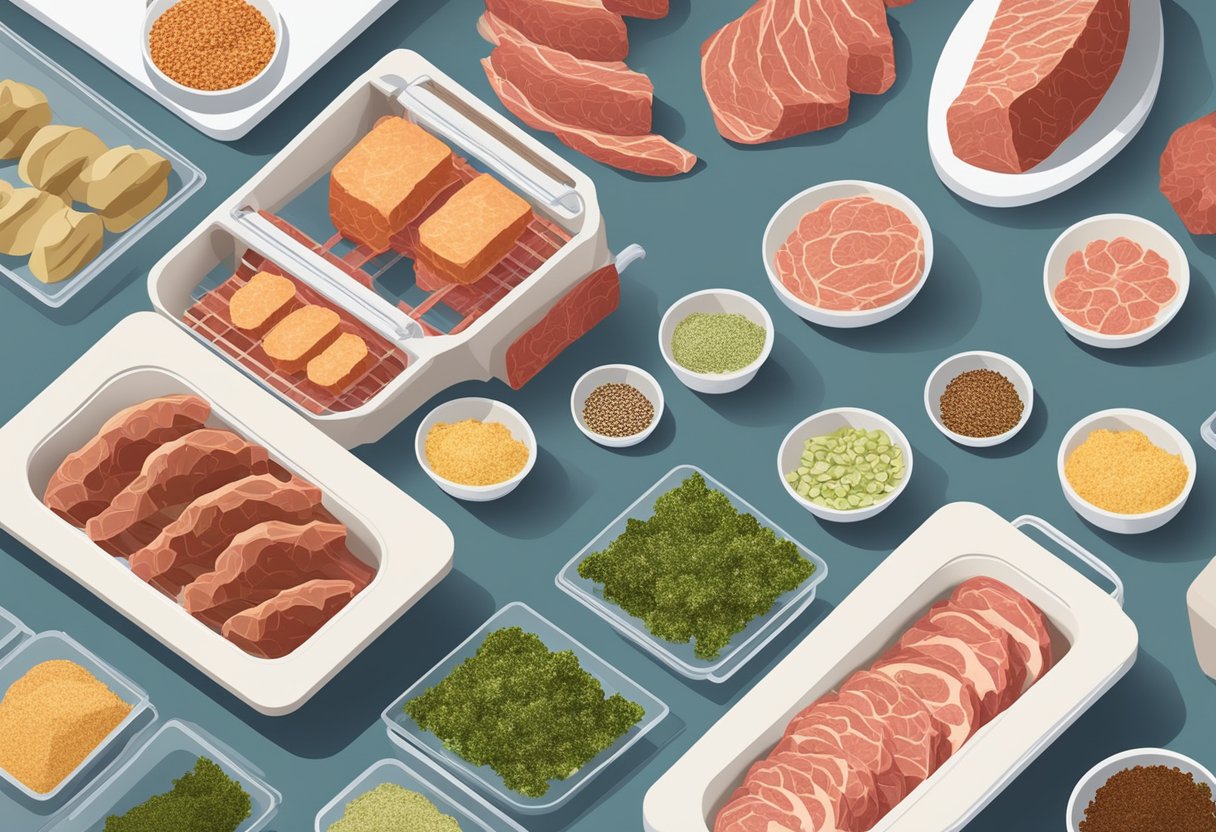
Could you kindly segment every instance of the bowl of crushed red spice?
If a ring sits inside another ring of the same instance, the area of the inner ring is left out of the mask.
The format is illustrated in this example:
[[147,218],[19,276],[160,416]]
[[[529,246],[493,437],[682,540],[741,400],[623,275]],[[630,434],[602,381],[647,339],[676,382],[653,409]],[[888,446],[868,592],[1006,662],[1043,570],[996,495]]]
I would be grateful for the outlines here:
[[1018,433],[1028,422],[1033,406],[1034,390],[1029,374],[1016,361],[997,353],[982,351],[969,351],[946,358],[930,374],[925,387],[924,396],[926,411],[936,427],[953,442],[970,447],[989,447],[1006,442]]
[[664,397],[661,387],[651,374],[637,367],[621,364],[614,364],[594,368],[583,375],[574,386],[571,397],[571,410],[576,425],[589,438],[601,445],[618,448],[636,445],[650,436],[661,419],[664,408]]
[[1213,800],[1213,788],[1216,784],[1210,771],[1193,759],[1169,750],[1147,748],[1127,751],[1108,758],[1092,768],[1074,788],[1067,809],[1068,832],[1138,832],[1142,830],[1167,830],[1171,832],[1216,832],[1216,804]]

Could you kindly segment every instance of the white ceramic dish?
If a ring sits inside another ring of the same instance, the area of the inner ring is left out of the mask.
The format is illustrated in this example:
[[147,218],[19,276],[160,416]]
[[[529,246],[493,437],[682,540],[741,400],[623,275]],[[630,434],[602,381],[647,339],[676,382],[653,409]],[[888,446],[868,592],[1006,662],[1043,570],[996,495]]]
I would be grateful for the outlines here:
[[965,10],[942,51],[934,76],[928,103],[928,138],[931,158],[940,180],[959,196],[976,203],[994,207],[1013,207],[1041,201],[1066,191],[1096,172],[1126,146],[1144,123],[1156,97],[1161,77],[1164,49],[1164,29],[1160,0],[1131,0],[1131,26],[1125,57],[1118,73],[1099,106],[1053,154],[1029,171],[1017,174],[994,172],[973,166],[954,155],[947,129],[947,111],[962,89],[994,19],[1001,0],[974,0]]
[[[1049,250],[1044,267],[1044,289],[1047,302],[1053,313],[1071,337],[1088,345],[1106,348],[1125,348],[1144,343],[1163,329],[1175,316],[1186,300],[1190,284],[1190,269],[1186,254],[1176,239],[1159,225],[1137,216],[1121,214],[1107,214],[1092,217],[1076,223],[1061,234]],[[1167,260],[1171,277],[1178,285],[1178,291],[1173,300],[1161,309],[1152,325],[1137,332],[1118,335],[1102,334],[1076,324],[1061,313],[1054,300],[1055,289],[1065,276],[1065,268],[1068,258],[1091,242],[1098,240],[1112,240],[1123,236],[1148,249],[1153,249]]]
[[1112,776],[1120,771],[1137,766],[1165,766],[1179,769],[1185,773],[1193,774],[1196,783],[1207,784],[1216,794],[1216,777],[1205,767],[1191,758],[1176,752],[1159,748],[1140,748],[1122,752],[1111,756],[1096,765],[1084,775],[1075,787],[1068,802],[1066,818],[1069,832],[1079,832],[1079,823],[1084,820],[1086,808],[1100,787]]
[[[594,368],[583,375],[574,385],[571,396],[571,412],[575,423],[581,432],[594,442],[607,447],[616,448],[630,447],[639,444],[651,435],[663,417],[665,403],[661,386],[651,374],[636,366],[620,364],[612,364]],[[654,407],[654,415],[647,427],[638,433],[624,437],[610,437],[595,432],[588,427],[583,417],[583,408],[588,397],[599,385],[621,383],[631,385],[644,395]]]
[[[853,328],[871,325],[890,318],[908,306],[924,286],[932,267],[934,252],[932,230],[926,217],[917,205],[905,195],[884,185],[858,180],[842,180],[825,183],[809,188],[794,196],[778,209],[766,227],[762,243],[762,259],[772,287],[782,302],[797,315],[814,324],[837,328]],[[788,291],[775,271],[774,262],[776,253],[795,230],[803,216],[830,200],[863,195],[891,205],[904,212],[919,227],[924,243],[924,267],[916,285],[904,295],[889,304],[874,309],[855,311],[826,310],[812,305]]]
[[[516,410],[501,402],[482,397],[466,397],[452,400],[436,407],[422,420],[416,433],[415,448],[419,464],[431,479],[445,492],[458,499],[476,502],[492,501],[507,495],[517,487],[534,467],[538,451],[536,437],[527,421]],[[460,422],[469,419],[500,423],[506,426],[514,438],[524,443],[528,450],[529,456],[524,468],[512,478],[497,484],[481,486],[469,486],[453,482],[436,474],[427,462],[425,446],[428,433],[435,424]]]
[[[879,514],[898,498],[906,488],[913,474],[913,450],[907,438],[895,424],[881,415],[861,408],[843,407],[821,411],[802,421],[789,432],[781,444],[777,457],[777,472],[784,489],[797,503],[820,519],[844,523],[861,521]],[[904,462],[904,475],[898,486],[886,498],[867,507],[845,511],[817,505],[798,495],[786,479],[786,474],[796,469],[803,453],[806,440],[812,437],[825,435],[845,427],[884,430],[891,439],[894,445],[902,449]]]
[[[671,370],[684,385],[697,392],[709,394],[722,394],[736,391],[750,382],[770,355],[774,340],[774,327],[768,311],[759,301],[744,293],[729,289],[706,289],[684,296],[669,307],[660,322],[659,337],[660,351]],[[694,313],[740,313],[766,330],[765,342],[759,357],[747,367],[731,373],[707,374],[690,371],[675,361],[672,351],[672,339],[675,329],[685,318]]]
[[[970,351],[957,354],[944,360],[929,374],[924,391],[924,405],[931,421],[946,437],[959,444],[970,447],[990,447],[1004,443],[1017,434],[1029,420],[1033,408],[1034,389],[1030,376],[1021,365],[1012,359],[998,353],[983,351]],[[998,372],[1013,384],[1024,406],[1019,422],[1012,428],[1004,433],[989,437],[970,437],[950,431],[941,420],[940,400],[950,382],[963,372],[986,369]]]
[[[1115,408],[1097,412],[1077,422],[1068,432],[1061,443],[1057,460],[1058,477],[1066,499],[1072,507],[1083,519],[1104,530],[1122,534],[1137,534],[1152,531],[1164,525],[1177,515],[1189,497],[1195,482],[1197,460],[1190,442],[1176,429],[1166,421],[1148,412],[1133,409]],[[1188,470],[1188,478],[1182,492],[1171,503],[1155,511],[1139,514],[1119,514],[1101,509],[1082,499],[1072,487],[1065,474],[1065,464],[1069,456],[1093,431],[1099,429],[1107,429],[1117,431],[1138,430],[1144,433],[1155,445],[1171,454],[1180,455]]]

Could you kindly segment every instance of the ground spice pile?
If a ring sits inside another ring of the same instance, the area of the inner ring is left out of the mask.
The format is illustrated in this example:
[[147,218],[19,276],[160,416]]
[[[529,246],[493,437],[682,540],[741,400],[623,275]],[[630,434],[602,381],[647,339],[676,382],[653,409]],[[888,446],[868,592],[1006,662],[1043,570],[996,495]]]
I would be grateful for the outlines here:
[[940,399],[940,416],[946,428],[958,435],[975,438],[999,436],[1015,428],[1023,417],[1024,405],[1014,385],[1001,373],[988,369],[978,369],[961,373],[949,382]]
[[626,383],[610,383],[596,387],[585,400],[582,413],[584,422],[591,431],[603,436],[619,438],[633,436],[648,428],[656,415],[653,403],[638,389]]
[[425,451],[427,462],[433,472],[443,479],[463,485],[474,486],[494,485],[510,479],[523,470],[529,458],[529,451],[524,443],[514,438],[509,429],[501,423],[468,419],[454,423],[437,423],[428,432],[425,443]]
[[341,818],[329,826],[327,832],[462,832],[459,824],[455,818],[442,812],[423,795],[387,781],[362,794],[347,804]]
[[1193,775],[1174,767],[1156,766],[1138,766],[1117,772],[1106,781],[1086,808],[1084,818],[1079,825],[1080,832],[1146,832],[1153,830],[1176,832],[1216,832],[1216,807],[1208,784],[1195,782]]
[[1070,485],[1083,500],[1103,510],[1121,514],[1139,514],[1154,511],[1168,505],[1182,493],[1189,476],[1189,470],[1179,455],[1171,454],[1156,446],[1144,433],[1134,430],[1116,431],[1100,429],[1094,431],[1065,460],[1065,475]]
[[762,355],[768,330],[739,313],[699,313],[688,314],[676,327],[673,333],[671,347],[674,360],[685,369],[702,374],[722,374],[740,371],[754,363]]
[[273,56],[276,43],[274,30],[263,13],[244,0],[182,0],[167,10],[154,22],[149,34],[149,46],[152,61],[165,75],[183,86],[204,91],[218,91],[234,88],[250,81],[265,69]]

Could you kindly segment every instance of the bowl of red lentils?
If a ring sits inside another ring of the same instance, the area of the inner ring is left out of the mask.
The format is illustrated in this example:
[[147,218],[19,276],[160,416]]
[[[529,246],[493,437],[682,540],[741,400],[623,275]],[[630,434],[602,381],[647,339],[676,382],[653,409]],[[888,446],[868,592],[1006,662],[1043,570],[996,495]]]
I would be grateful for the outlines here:
[[1034,391],[1030,376],[1017,361],[997,353],[984,351],[968,351],[946,358],[929,374],[924,391],[924,403],[931,422],[947,437],[958,444],[970,447],[990,447],[1006,442],[1022,430],[1028,421],[1032,410]]
[[527,420],[516,410],[503,402],[481,397],[465,397],[451,400],[436,407],[422,419],[416,434],[415,449],[420,466],[443,491],[458,499],[475,502],[496,500],[512,492],[534,467],[538,453],[536,437]]
[[624,364],[611,364],[594,368],[583,375],[575,384],[571,396],[571,409],[574,420],[580,431],[593,441],[606,447],[621,448],[639,444],[651,435],[662,417],[665,404],[662,390],[656,379],[648,372],[638,367]]
[[160,92],[182,105],[201,112],[226,112],[246,107],[260,99],[276,79],[275,67],[281,64],[285,47],[285,28],[283,20],[272,0],[154,0],[148,5],[143,32],[143,53],[145,66],[151,80]]
[[1194,759],[1168,749],[1142,748],[1118,753],[1097,764],[1084,775],[1073,790],[1067,808],[1067,827],[1070,832],[1121,832],[1132,829],[1188,830],[1213,828],[1216,804],[1213,800],[1216,780],[1208,769]]

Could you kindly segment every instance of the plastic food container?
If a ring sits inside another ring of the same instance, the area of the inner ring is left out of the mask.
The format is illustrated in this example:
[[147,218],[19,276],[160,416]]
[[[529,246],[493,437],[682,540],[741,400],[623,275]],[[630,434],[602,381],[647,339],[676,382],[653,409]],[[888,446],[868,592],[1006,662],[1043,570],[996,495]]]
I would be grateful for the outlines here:
[[1201,435],[1205,441],[1214,448],[1216,448],[1216,412],[1209,419],[1205,421],[1201,427]]
[[16,647],[21,641],[32,636],[33,632],[19,619],[7,610],[0,606],[0,657]]
[[[639,367],[622,364],[611,364],[594,368],[581,376],[572,389],[571,398],[571,411],[575,424],[583,434],[596,443],[606,447],[617,448],[629,447],[639,444],[651,435],[663,417],[665,402],[661,386],[651,374]],[[635,434],[623,437],[610,437],[595,432],[587,426],[583,417],[583,409],[589,395],[602,384],[630,384],[646,397],[654,407],[654,416],[647,427]]]
[[[526,814],[536,814],[551,811],[567,803],[592,780],[652,730],[669,712],[667,705],[525,604],[515,601],[503,607],[467,639],[388,707],[382,715],[391,738],[408,742],[513,810]],[[487,766],[474,766],[450,750],[434,735],[418,726],[404,710],[405,703],[441,682],[459,665],[473,656],[489,633],[515,625],[538,636],[550,651],[571,650],[577,657],[582,668],[601,682],[606,697],[618,693],[645,708],[643,719],[618,741],[565,780],[551,781],[549,792],[542,798],[529,798],[508,789],[500,777]]]
[[[0,61],[5,77],[37,87],[45,94],[53,112],[54,123],[82,126],[94,132],[109,147],[128,145],[153,150],[172,163],[168,195],[154,211],[121,234],[106,232],[102,251],[94,260],[74,275],[58,283],[44,284],[29,270],[27,257],[0,255],[0,272],[41,302],[51,307],[60,307],[78,293],[201,187],[206,179],[203,172],[189,161],[120,111],[85,84],[0,23]],[[0,162],[0,178],[17,187],[26,187],[17,174],[17,161]]]
[[1216,559],[1205,567],[1190,585],[1186,596],[1188,612],[1194,647],[1200,667],[1207,676],[1216,678]]
[[[826,563],[732,491],[696,466],[682,465],[673,469],[633,503],[565,565],[556,578],[557,586],[611,625],[619,632],[676,672],[688,678],[724,683],[790,625],[815,599],[818,585],[826,579],[829,570]],[[602,586],[579,575],[578,566],[587,555],[604,549],[624,531],[630,519],[643,520],[652,517],[656,499],[679,485],[693,473],[700,473],[709,487],[723,493],[737,510],[753,515],[761,525],[774,531],[778,537],[794,542],[802,556],[814,564],[816,570],[799,587],[779,597],[769,612],[752,620],[746,629],[736,635],[717,659],[708,660],[696,657],[693,644],[678,644],[662,640],[650,633],[642,619],[630,615],[618,606],[604,598]]]
[[[775,338],[773,322],[767,310],[760,302],[748,295],[731,289],[707,289],[690,294],[675,302],[667,311],[661,320],[659,330],[659,344],[661,353],[672,371],[681,382],[694,391],[707,394],[722,394],[736,391],[750,382],[770,355]],[[753,322],[765,328],[766,334],[761,354],[753,363],[742,369],[729,373],[709,374],[690,371],[675,361],[672,349],[672,340],[676,327],[689,315],[697,312],[714,314],[727,313],[742,314]]]
[[1189,757],[1167,749],[1153,748],[1142,748],[1125,751],[1111,756],[1096,765],[1082,777],[1071,794],[1067,809],[1067,827],[1069,832],[1079,832],[1079,824],[1084,819],[1086,807],[1109,778],[1120,771],[1137,766],[1165,766],[1193,774],[1196,783],[1205,783],[1216,793],[1216,777],[1205,767]]
[[[650,788],[643,805],[646,832],[707,832],[750,766],[773,748],[794,715],[876,658],[935,602],[948,596],[959,583],[982,574],[1005,582],[1037,605],[1047,617],[1057,663],[1010,707],[985,726],[928,779],[899,803],[874,827],[873,832],[958,832],[1133,665],[1139,644],[1135,625],[1122,609],[1123,587],[1117,576],[1094,557],[1038,518],[1024,517],[1009,523],[982,505],[955,502],[939,510],[890,555],[799,644],[714,725]],[[1030,527],[1088,563],[1115,585],[1109,595],[1023,531]]]
[[[537,439],[529,424],[519,412],[502,402],[482,397],[468,397],[449,401],[434,408],[420,423],[415,439],[416,456],[420,466],[443,491],[458,499],[476,502],[492,501],[507,495],[517,487],[534,467],[538,453]],[[473,418],[485,422],[498,422],[507,427],[513,437],[527,446],[528,458],[522,470],[514,476],[500,483],[478,486],[463,485],[440,476],[428,464],[425,446],[429,431],[438,423],[454,423]]]
[[76,791],[96,775],[104,761],[112,758],[118,749],[131,738],[139,718],[152,707],[146,693],[79,643],[62,632],[44,632],[28,639],[0,662],[0,699],[14,683],[33,667],[43,662],[62,659],[74,662],[87,670],[121,699],[132,706],[130,712],[86,758],[51,791],[44,793],[34,791],[0,767],[0,777],[31,800],[43,802],[52,800],[67,792]]
[[[983,351],[970,351],[954,355],[940,363],[930,374],[927,380],[924,394],[925,408],[934,426],[948,438],[959,444],[970,447],[990,447],[1004,443],[1015,436],[1028,422],[1033,408],[1034,390],[1030,376],[1016,361],[998,353]],[[980,369],[992,370],[1001,374],[1013,384],[1024,406],[1020,420],[1014,427],[1004,433],[989,437],[970,437],[950,431],[941,420],[940,407],[941,398],[950,382],[962,373]]]
[[107,817],[124,813],[155,795],[170,791],[173,780],[192,770],[198,758],[206,756],[216,763],[250,795],[252,805],[250,817],[237,828],[236,832],[257,832],[267,827],[276,813],[281,800],[280,794],[263,780],[260,772],[230,749],[198,728],[177,719],[167,722],[142,746],[127,758],[118,769],[94,790],[79,798],[46,826],[42,832],[95,832],[102,827]]

